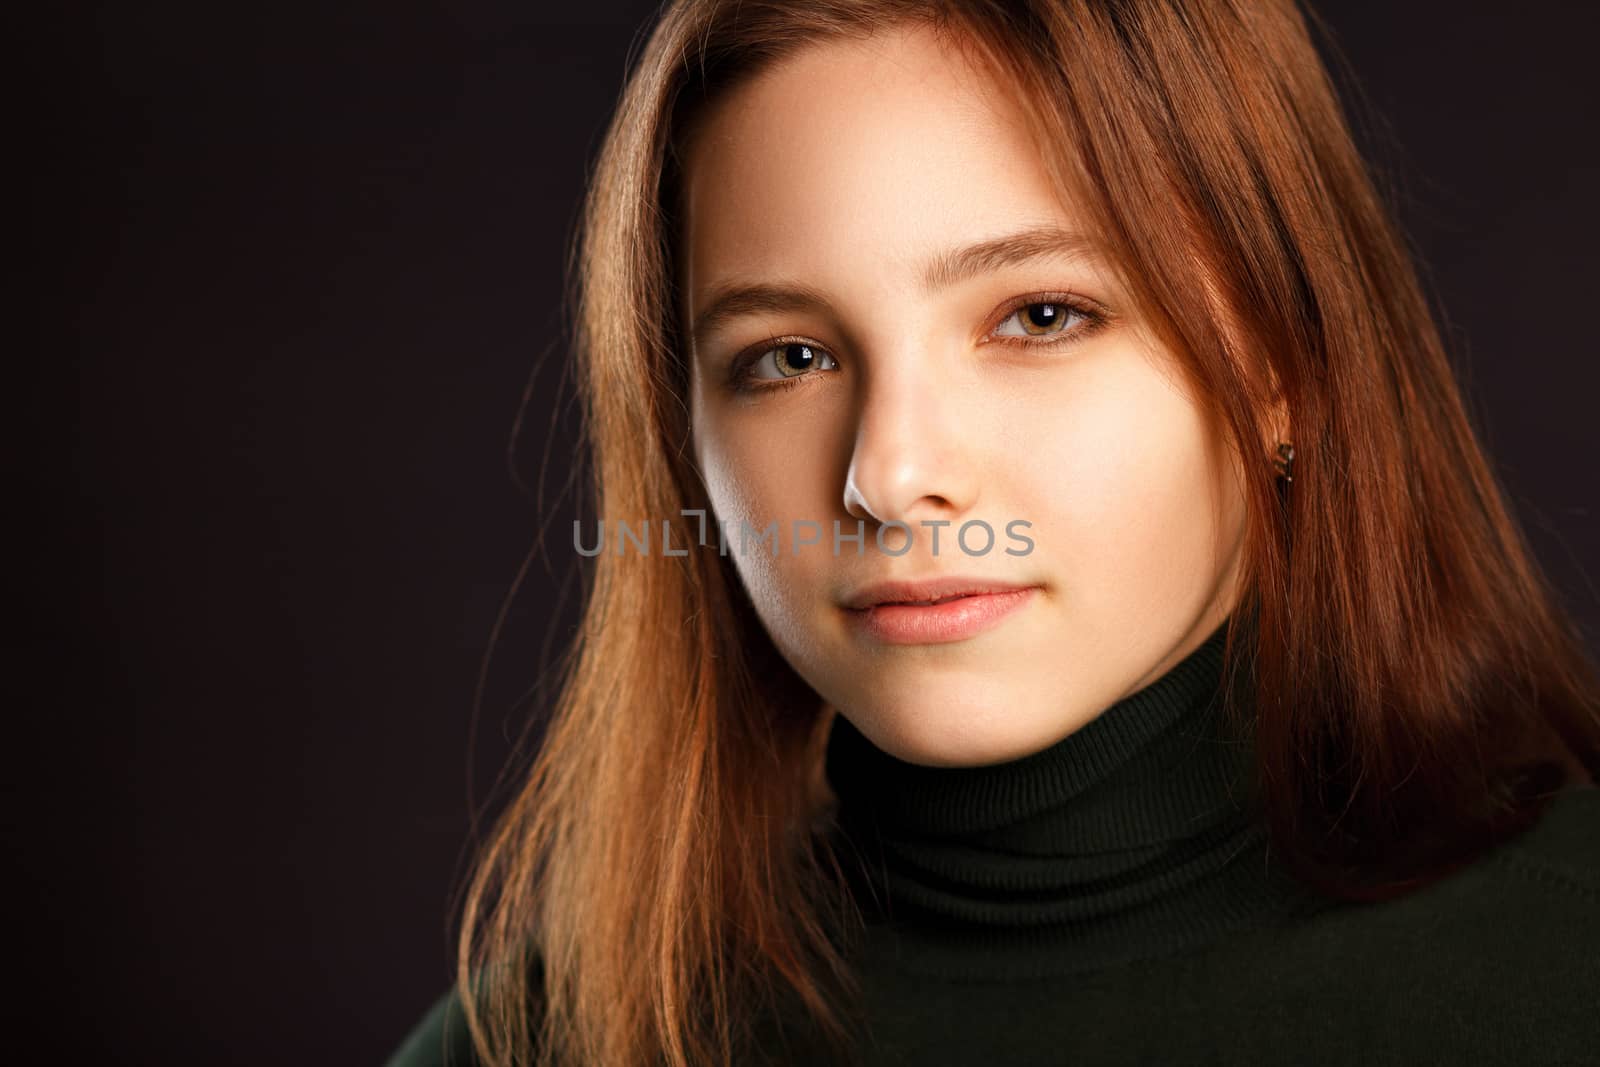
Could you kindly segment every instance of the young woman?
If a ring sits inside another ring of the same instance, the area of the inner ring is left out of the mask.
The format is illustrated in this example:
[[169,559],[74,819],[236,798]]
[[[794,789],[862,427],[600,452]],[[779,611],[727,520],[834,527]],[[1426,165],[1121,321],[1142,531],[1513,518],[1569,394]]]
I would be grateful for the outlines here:
[[1600,687],[1593,662],[1541,576],[1472,430],[1416,276],[1362,166],[1303,21],[1290,0],[683,0],[667,6],[629,82],[596,168],[580,238],[578,343],[600,522],[581,643],[526,783],[481,858],[465,910],[458,983],[397,1054],[395,1063],[724,1064],[1574,1062],[1600,1045],[1592,1005],[1600,927]]

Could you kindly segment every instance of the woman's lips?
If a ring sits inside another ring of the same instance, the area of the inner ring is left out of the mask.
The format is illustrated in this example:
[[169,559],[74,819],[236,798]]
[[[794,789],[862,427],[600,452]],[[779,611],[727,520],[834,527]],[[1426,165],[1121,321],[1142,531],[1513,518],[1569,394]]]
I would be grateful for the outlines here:
[[880,641],[891,644],[924,644],[957,642],[991,629],[1030,603],[1039,587],[1026,588],[954,597],[935,603],[882,603],[862,609],[846,609],[846,614],[852,625]]

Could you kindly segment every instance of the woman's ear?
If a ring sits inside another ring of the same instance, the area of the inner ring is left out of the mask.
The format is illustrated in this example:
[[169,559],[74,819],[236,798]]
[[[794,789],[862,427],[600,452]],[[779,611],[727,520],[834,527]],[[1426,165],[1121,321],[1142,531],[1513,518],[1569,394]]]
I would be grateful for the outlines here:
[[1284,442],[1293,443],[1293,432],[1292,425],[1286,402],[1280,398],[1275,404],[1269,422],[1273,432],[1273,437],[1268,450],[1275,454],[1279,443]]
[[1293,428],[1287,400],[1282,390],[1276,373],[1269,368],[1271,376],[1270,398],[1266,416],[1262,424],[1265,439],[1261,442],[1263,454],[1270,457],[1277,455],[1278,445],[1284,442],[1293,443]]

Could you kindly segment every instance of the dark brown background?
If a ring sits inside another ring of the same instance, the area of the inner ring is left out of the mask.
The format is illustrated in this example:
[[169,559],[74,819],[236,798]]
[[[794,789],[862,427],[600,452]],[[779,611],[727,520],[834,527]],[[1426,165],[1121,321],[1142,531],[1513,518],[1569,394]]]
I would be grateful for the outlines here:
[[[542,521],[553,522],[552,573],[570,572],[569,513],[514,486],[511,468],[532,481],[560,399],[562,258],[585,172],[649,4],[591,0],[578,4],[126,4],[60,9],[16,40],[33,78],[19,129],[42,137],[22,168],[32,195],[15,213],[39,252],[23,269],[49,292],[21,309],[44,341],[20,348],[12,528],[23,610],[7,655],[18,740],[10,808],[20,942],[13,976],[32,981],[41,1006],[15,1040],[52,1040],[63,1056],[122,1063],[354,1063],[380,1060],[448,983],[450,893],[467,838],[469,767],[482,797],[527,711],[543,638],[568,633],[552,576],[536,565],[491,668],[479,738],[468,751],[473,687],[499,603]],[[1327,10],[1380,121],[1362,125],[1371,152],[1401,184],[1403,220],[1428,264],[1490,446],[1542,559],[1593,642],[1600,629],[1595,461],[1597,174],[1594,16],[1568,3],[1338,2]],[[520,394],[544,351],[554,353],[534,379],[527,440],[507,450]],[[553,472],[570,454],[557,436]]]

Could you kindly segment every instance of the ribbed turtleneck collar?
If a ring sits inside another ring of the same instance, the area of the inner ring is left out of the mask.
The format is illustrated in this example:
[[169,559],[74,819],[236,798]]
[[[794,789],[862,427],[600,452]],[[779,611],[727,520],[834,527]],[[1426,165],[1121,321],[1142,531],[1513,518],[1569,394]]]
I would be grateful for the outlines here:
[[981,767],[922,767],[882,752],[842,716],[835,719],[827,746],[827,775],[838,800],[838,827],[867,872],[851,883],[878,937],[899,968],[954,976],[1005,978],[1077,972],[1172,952],[1267,916],[1314,904],[1265,862],[1266,833],[1248,804],[1250,739],[1230,737],[1223,720],[1222,656],[1228,621],[1163,675],[1057,743],[1018,760]]

